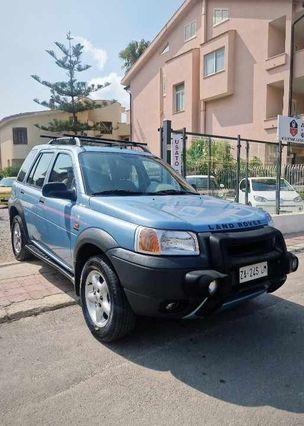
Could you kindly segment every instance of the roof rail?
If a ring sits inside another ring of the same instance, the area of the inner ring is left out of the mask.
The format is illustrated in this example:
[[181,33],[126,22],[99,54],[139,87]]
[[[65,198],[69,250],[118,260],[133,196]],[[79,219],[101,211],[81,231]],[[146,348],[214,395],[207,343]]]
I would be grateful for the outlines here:
[[48,144],[55,145],[72,145],[81,146],[89,144],[96,145],[100,144],[104,145],[126,147],[137,147],[141,148],[144,152],[150,152],[147,148],[147,144],[145,143],[130,141],[110,139],[78,135],[80,136],[76,136],[67,134],[63,134],[63,136],[57,136],[41,135],[42,138],[47,138],[51,139]]

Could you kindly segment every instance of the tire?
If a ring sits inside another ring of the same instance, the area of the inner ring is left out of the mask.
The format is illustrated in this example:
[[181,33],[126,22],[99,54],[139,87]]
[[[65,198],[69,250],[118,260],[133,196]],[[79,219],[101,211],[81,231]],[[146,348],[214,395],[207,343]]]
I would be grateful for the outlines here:
[[32,257],[31,252],[30,254],[26,248],[26,236],[22,220],[20,216],[16,215],[13,219],[11,229],[11,238],[12,248],[15,258],[19,261],[23,261],[31,259]]
[[80,281],[81,289],[80,294],[83,313],[86,323],[93,335],[99,340],[105,342],[111,342],[120,339],[132,331],[135,325],[135,316],[129,304],[115,272],[113,268],[105,258],[101,256],[93,256],[85,264],[82,271]]

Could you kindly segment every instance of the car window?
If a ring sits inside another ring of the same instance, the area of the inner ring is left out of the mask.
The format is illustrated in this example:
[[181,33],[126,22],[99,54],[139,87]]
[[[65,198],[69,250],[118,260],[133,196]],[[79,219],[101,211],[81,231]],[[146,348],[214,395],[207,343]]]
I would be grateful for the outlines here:
[[97,195],[107,192],[115,192],[119,194],[148,194],[150,195],[163,193],[164,196],[167,191],[175,193],[187,193],[196,194],[191,186],[178,175],[167,165],[160,160],[154,157],[148,157],[144,155],[140,155],[112,152],[82,152],[79,157],[86,190],[90,195]]
[[72,160],[71,156],[69,154],[61,153],[57,157],[50,175],[49,182],[57,182],[64,183],[69,190],[75,187],[75,179]]
[[43,185],[53,154],[53,153],[48,152],[46,153],[42,153],[38,158],[28,177],[27,182],[28,184],[41,188]]
[[[274,178],[270,178],[266,179],[256,179],[252,180],[252,183],[253,191],[276,191],[276,179]],[[294,191],[294,189],[285,179],[281,179],[280,184],[281,182],[281,190],[286,191]]]
[[150,188],[153,192],[155,184],[160,183],[166,185],[172,186],[173,189],[180,189],[179,184],[169,171],[168,169],[164,168],[162,164],[150,159],[146,159],[142,161],[142,163],[149,180]]
[[23,182],[24,179],[28,171],[31,166],[34,159],[37,153],[37,150],[32,150],[28,155],[22,165],[17,177],[17,181],[22,182]]

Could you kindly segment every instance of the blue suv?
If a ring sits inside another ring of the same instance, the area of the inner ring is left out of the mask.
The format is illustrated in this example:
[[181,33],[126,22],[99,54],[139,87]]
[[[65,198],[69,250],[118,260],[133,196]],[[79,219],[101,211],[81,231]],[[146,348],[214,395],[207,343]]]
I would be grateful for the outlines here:
[[85,321],[93,334],[103,341],[112,341],[125,335],[134,327],[136,315],[172,318],[187,318],[203,317],[219,309],[267,292],[273,292],[285,283],[287,274],[297,269],[298,258],[287,251],[282,233],[272,227],[271,218],[264,211],[199,194],[164,162],[146,150],[143,144],[70,137],[51,140],[48,144],[37,146],[31,151],[21,168],[9,201],[9,209],[13,250],[17,260],[23,261],[34,255],[56,268],[74,283],[76,293],[80,296]]

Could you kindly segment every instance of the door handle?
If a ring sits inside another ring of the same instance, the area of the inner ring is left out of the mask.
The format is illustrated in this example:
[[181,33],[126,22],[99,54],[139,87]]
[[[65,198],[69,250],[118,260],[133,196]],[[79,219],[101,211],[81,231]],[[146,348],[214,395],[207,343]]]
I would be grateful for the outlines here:
[[44,204],[45,202],[46,201],[42,198],[40,198],[39,201],[39,203]]

